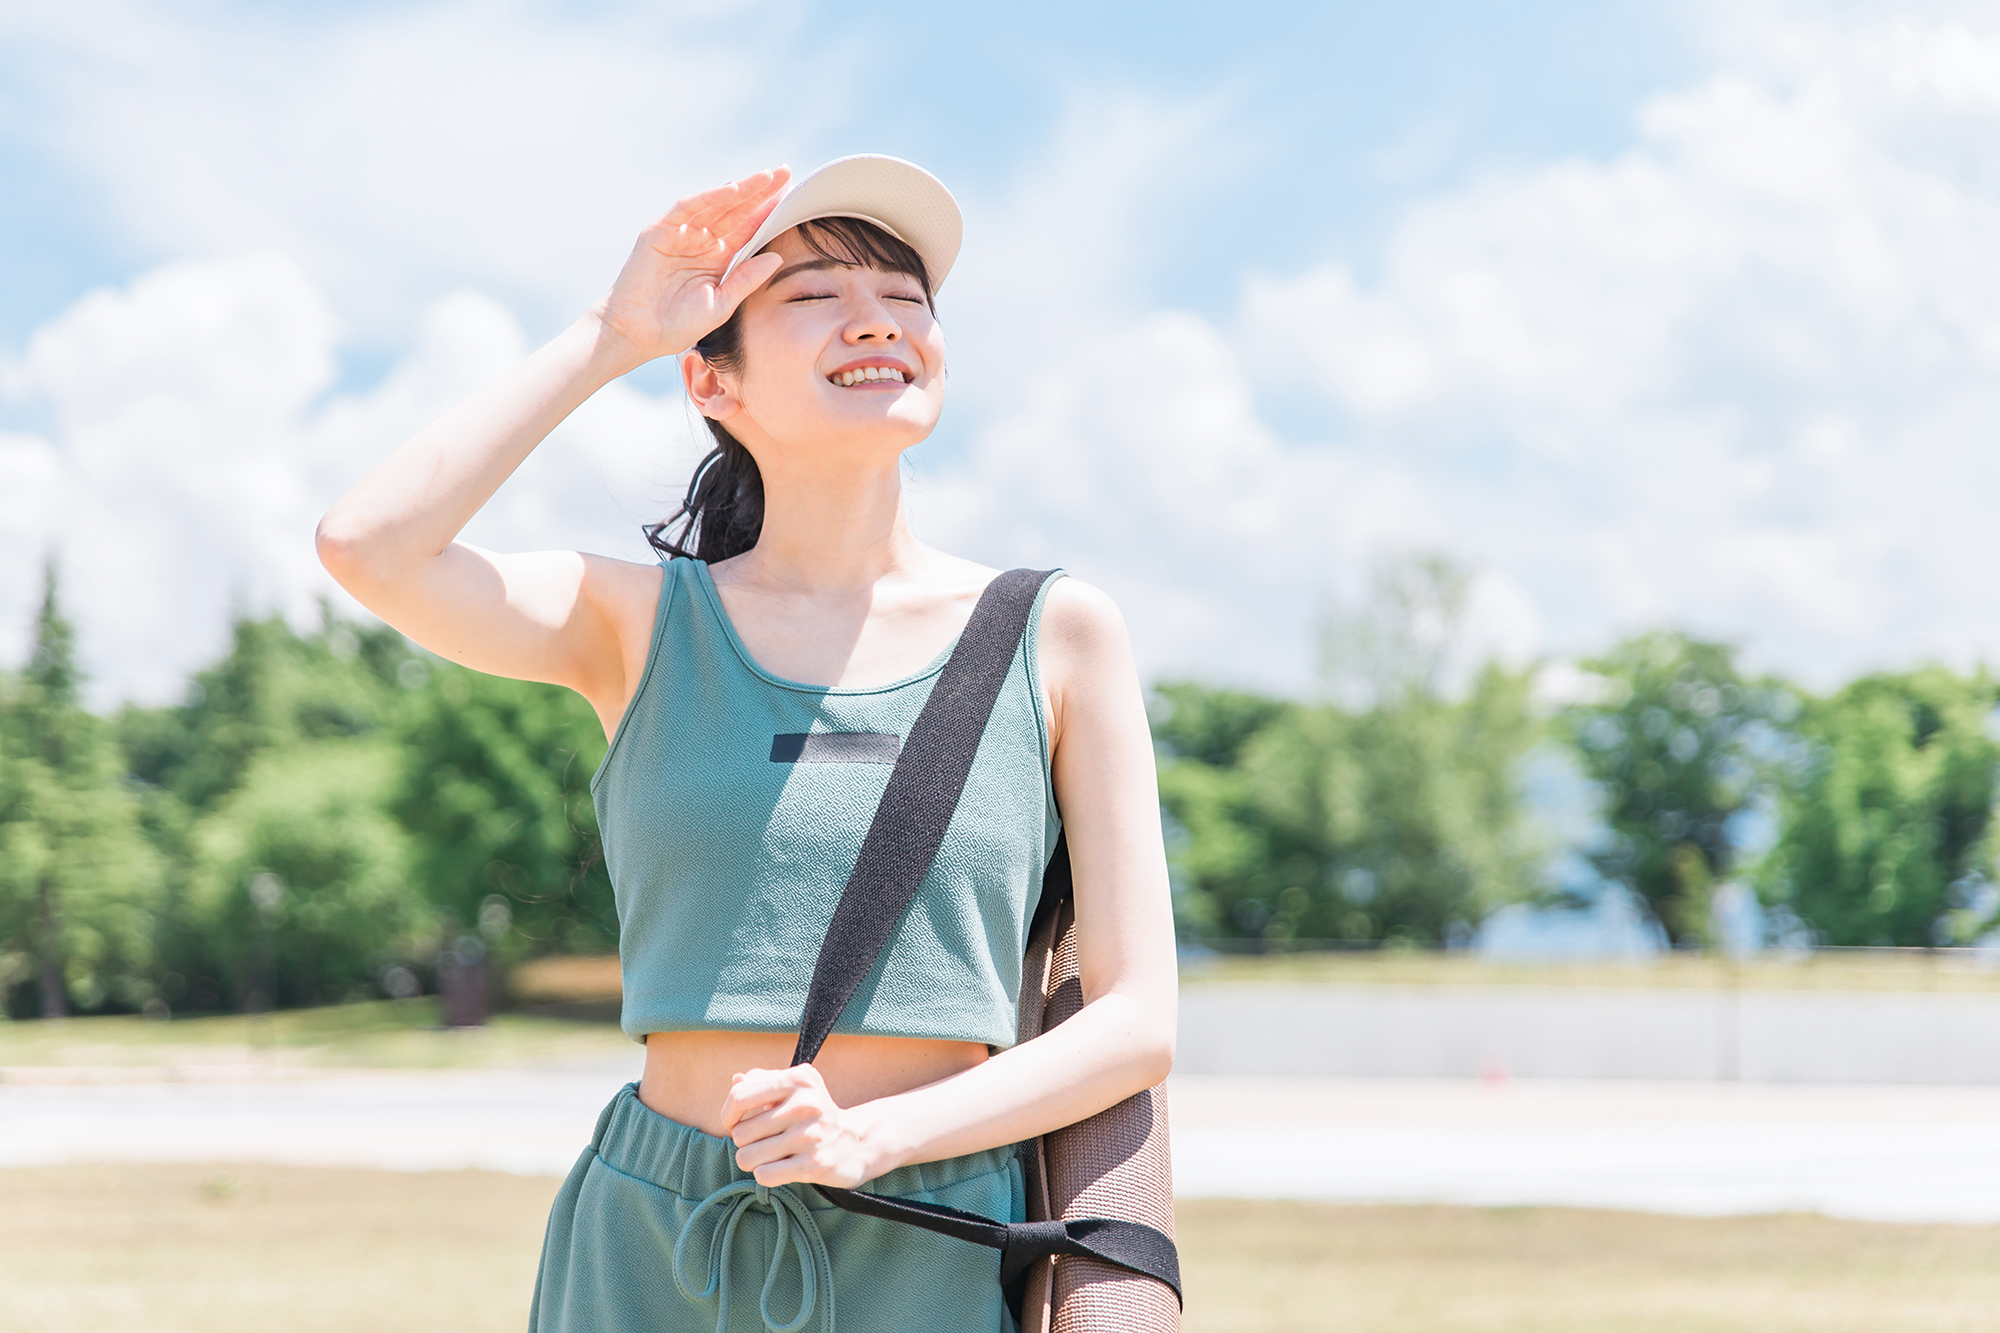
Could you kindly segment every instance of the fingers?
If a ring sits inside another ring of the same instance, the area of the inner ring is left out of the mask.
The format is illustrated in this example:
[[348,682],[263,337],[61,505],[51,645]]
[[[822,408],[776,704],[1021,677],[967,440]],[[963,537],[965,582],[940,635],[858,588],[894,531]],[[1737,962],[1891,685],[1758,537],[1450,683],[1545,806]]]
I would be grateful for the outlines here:
[[741,217],[775,197],[790,176],[788,168],[780,166],[753,174],[739,180],[685,197],[674,204],[656,225],[667,230],[680,227],[701,228],[718,235],[725,234],[740,225]]
[[784,1101],[802,1088],[824,1088],[819,1076],[809,1065],[780,1070],[753,1069],[732,1076],[732,1086],[722,1105],[720,1119],[726,1134],[733,1134],[738,1123]]
[[[721,209],[716,215],[704,220],[703,224],[713,233],[724,238],[726,247],[731,253],[747,239],[778,204],[789,170],[781,167],[758,175],[769,178],[768,182],[751,188],[739,182],[739,194],[735,203]],[[740,233],[742,239],[729,246],[728,241]]]
[[[717,289],[718,302],[725,312],[733,313],[735,306],[773,277],[783,262],[781,255],[766,254],[751,257],[738,266]],[[724,255],[733,256],[747,244],[778,204],[780,198],[774,194],[740,217],[739,225],[722,237],[721,248]]]
[[770,172],[759,172],[746,180],[733,180],[728,184],[694,194],[675,203],[660,219],[660,226],[683,226],[705,230],[720,230],[720,222],[732,214],[743,211],[746,204],[754,206],[772,194],[768,180],[757,180],[762,176],[770,177]]
[[859,1139],[843,1118],[847,1113],[832,1100],[817,1070],[808,1065],[784,1070],[752,1070],[734,1076],[725,1114],[738,1168],[752,1173],[761,1184],[821,1183],[854,1186],[874,1174],[860,1150]]
[[857,1152],[854,1145],[841,1135],[820,1133],[808,1127],[803,1127],[739,1148],[735,1155],[739,1169],[750,1172],[759,1183],[768,1186],[797,1183],[826,1184],[853,1188],[878,1175]]
[[744,299],[771,279],[784,262],[782,256],[772,253],[764,253],[745,260],[717,286],[717,300],[725,318]]
[[795,1090],[793,1095],[743,1118],[732,1128],[730,1136],[737,1149],[735,1156],[740,1169],[754,1170],[760,1166],[804,1151],[810,1154],[813,1142],[813,1126],[821,1123],[830,1107],[822,1106],[808,1094]]
[[736,1144],[735,1160],[741,1169],[752,1170],[763,1164],[797,1153],[801,1148],[809,1146],[796,1131],[796,1127],[788,1127],[783,1130],[774,1127],[770,1133]]
[[717,219],[710,230],[721,233],[723,249],[732,256],[745,245],[780,203],[780,194],[774,193],[729,218]]
[[750,1172],[759,1184],[770,1186],[793,1183],[815,1183],[813,1178],[826,1175],[824,1167],[816,1162],[810,1153],[780,1150],[764,1155],[768,1160],[748,1161],[742,1160],[751,1150],[739,1152],[739,1168]]
[[[725,1134],[732,1134],[739,1122],[783,1098],[786,1092],[761,1081],[745,1086],[745,1081],[751,1076],[744,1074],[732,1075],[732,1087],[721,1106],[719,1119]],[[754,1074],[767,1071],[750,1071]]]
[[784,1133],[795,1126],[824,1118],[831,1107],[809,1096],[795,1094],[744,1116],[732,1127],[729,1136],[738,1146],[743,1146]]

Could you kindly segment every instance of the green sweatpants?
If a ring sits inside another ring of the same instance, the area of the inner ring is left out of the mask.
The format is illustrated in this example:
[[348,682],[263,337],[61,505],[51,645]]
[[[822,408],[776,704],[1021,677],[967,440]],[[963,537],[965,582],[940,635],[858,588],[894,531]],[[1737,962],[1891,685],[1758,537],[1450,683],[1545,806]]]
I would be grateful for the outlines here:
[[[646,1109],[631,1083],[605,1107],[592,1140],[565,1181],[550,1214],[529,1333],[820,1333],[1015,1332],[998,1282],[999,1252],[920,1229],[838,1210],[809,1186],[761,1187],[734,1163],[734,1145]],[[1018,1156],[1005,1147],[893,1171],[865,1185],[869,1192],[932,1201],[1008,1222],[1025,1219],[1024,1183]]]

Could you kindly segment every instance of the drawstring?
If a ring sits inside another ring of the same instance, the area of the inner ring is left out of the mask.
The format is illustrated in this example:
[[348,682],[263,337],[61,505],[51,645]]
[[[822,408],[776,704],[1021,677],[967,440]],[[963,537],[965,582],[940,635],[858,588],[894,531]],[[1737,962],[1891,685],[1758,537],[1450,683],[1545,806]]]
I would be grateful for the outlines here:
[[[751,1180],[739,1180],[713,1191],[695,1208],[675,1241],[672,1263],[674,1279],[684,1297],[695,1302],[719,1301],[717,1333],[727,1333],[731,1305],[729,1261],[736,1230],[745,1213],[760,1207],[775,1213],[778,1229],[759,1303],[759,1313],[769,1333],[800,1333],[818,1305],[821,1333],[834,1333],[834,1290],[830,1262],[822,1235],[807,1206],[787,1187],[770,1188]],[[789,1323],[777,1324],[768,1306],[783,1266],[788,1241],[796,1260],[801,1290],[799,1309]],[[703,1219],[713,1211],[719,1214],[705,1228],[707,1279],[700,1291],[693,1290],[684,1258],[692,1247]]]

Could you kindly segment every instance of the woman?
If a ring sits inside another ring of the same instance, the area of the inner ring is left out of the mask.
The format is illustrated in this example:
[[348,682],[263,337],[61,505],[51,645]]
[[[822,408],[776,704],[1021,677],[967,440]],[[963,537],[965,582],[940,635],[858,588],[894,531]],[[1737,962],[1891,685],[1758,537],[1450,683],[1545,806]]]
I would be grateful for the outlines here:
[[[1172,929],[1149,732],[1126,634],[1110,600],[1073,578],[1047,582],[986,731],[946,842],[895,938],[813,1063],[786,1068],[814,958],[899,744],[993,571],[919,543],[905,519],[899,458],[933,431],[944,402],[946,345],[932,302],[957,249],[957,208],[942,185],[910,164],[864,156],[833,162],[789,191],[783,167],[685,198],[643,233],[608,295],[556,339],[408,441],[331,508],[318,529],[321,560],[365,606],[441,657],[485,672],[569,686],[592,702],[612,746],[592,785],[621,917],[626,1029],[646,1043],[642,1079],[615,1099],[554,1207],[538,1286],[535,1326],[548,1330],[804,1329],[880,1329],[1008,1327],[993,1250],[830,1207],[809,1185],[858,1186],[1020,1221],[1021,1171],[1010,1145],[1091,1115],[1164,1078],[1172,1059],[1176,996]],[[605,383],[656,358],[672,355],[717,441],[676,520],[649,529],[661,566],[568,552],[500,554],[456,542],[456,534],[555,425]],[[1071,849],[1086,1004],[1076,1017],[1032,1041],[1014,1044],[1022,939],[1058,827]],[[1065,336],[1061,291],[1048,292],[1049,323],[1024,362],[1087,376],[1090,351]]]

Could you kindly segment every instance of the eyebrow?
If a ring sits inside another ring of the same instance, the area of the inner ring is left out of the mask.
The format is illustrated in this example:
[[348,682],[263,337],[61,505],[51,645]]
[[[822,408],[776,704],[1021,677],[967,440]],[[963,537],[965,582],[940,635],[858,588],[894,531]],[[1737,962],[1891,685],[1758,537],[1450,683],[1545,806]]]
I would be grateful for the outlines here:
[[784,267],[769,280],[774,283],[797,273],[859,266],[825,258],[820,258],[808,261],[804,261]]
[[[825,258],[818,258],[807,261],[803,261],[782,268],[768,281],[774,284],[792,275],[813,271],[873,267],[872,265],[848,262]],[[898,270],[883,270],[916,280],[914,275]]]

